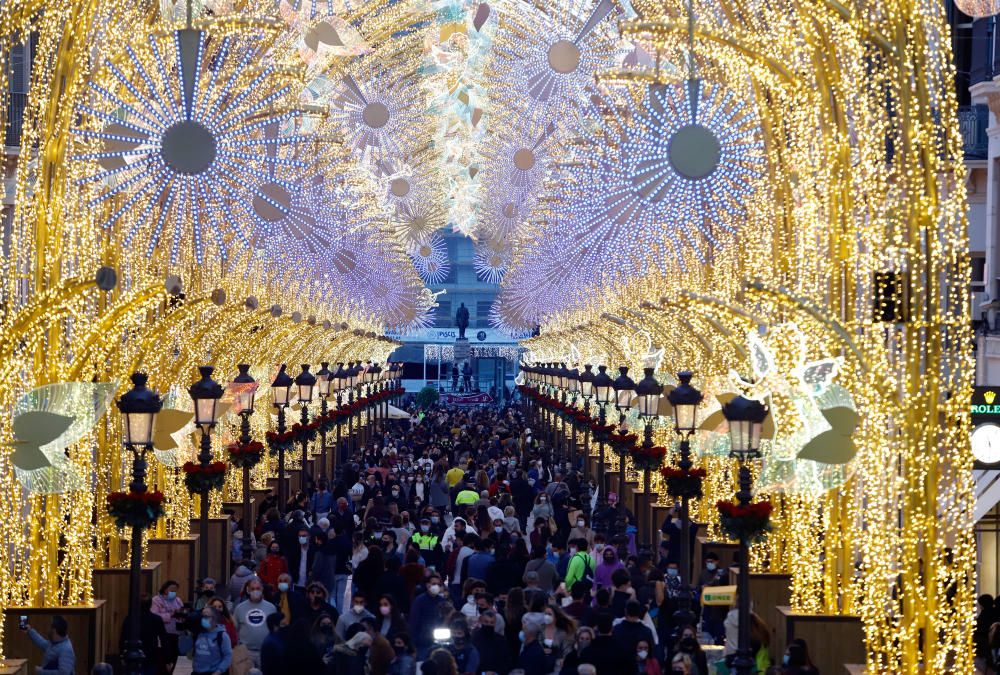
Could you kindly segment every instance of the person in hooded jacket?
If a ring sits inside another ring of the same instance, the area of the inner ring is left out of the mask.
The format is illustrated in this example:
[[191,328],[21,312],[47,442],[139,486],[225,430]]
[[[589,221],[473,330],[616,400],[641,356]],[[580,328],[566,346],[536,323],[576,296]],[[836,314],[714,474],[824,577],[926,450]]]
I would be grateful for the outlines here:
[[227,672],[232,662],[232,647],[230,639],[225,629],[221,624],[221,617],[218,611],[209,605],[201,610],[200,629],[194,641],[192,665],[192,675],[216,675]]
[[613,589],[614,586],[612,576],[616,569],[624,569],[624,566],[619,559],[616,551],[614,547],[608,546],[603,549],[601,553],[601,561],[597,566],[595,573],[595,584],[597,589],[606,588]]

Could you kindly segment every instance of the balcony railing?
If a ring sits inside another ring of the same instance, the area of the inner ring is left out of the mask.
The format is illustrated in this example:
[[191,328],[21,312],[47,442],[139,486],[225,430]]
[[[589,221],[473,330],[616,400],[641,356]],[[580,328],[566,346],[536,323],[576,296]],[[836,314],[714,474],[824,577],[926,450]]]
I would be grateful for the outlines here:
[[5,133],[5,138],[4,142],[5,146],[10,146],[15,147],[19,146],[23,127],[24,113],[27,102],[27,94],[21,93],[9,93],[9,103]]
[[986,132],[989,125],[989,110],[987,105],[960,106],[958,110],[958,119],[963,142],[963,153],[966,159],[986,159],[988,155],[988,140]]

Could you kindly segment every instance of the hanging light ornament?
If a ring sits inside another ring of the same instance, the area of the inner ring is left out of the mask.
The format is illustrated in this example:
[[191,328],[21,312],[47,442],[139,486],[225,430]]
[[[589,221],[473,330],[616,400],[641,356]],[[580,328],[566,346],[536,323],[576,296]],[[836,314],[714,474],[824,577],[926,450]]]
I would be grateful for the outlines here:
[[435,233],[421,241],[411,243],[409,250],[409,254],[418,273],[425,283],[434,285],[442,283],[447,279],[450,269],[447,246],[443,238],[439,234]]
[[126,46],[124,60],[106,60],[101,77],[89,83],[96,103],[79,107],[84,125],[73,130],[81,149],[72,159],[95,164],[95,171],[78,179],[78,184],[94,186],[98,194],[85,203],[91,210],[113,198],[121,198],[120,206],[101,222],[102,228],[121,227],[126,231],[121,241],[126,248],[138,240],[145,244],[146,256],[152,255],[165,231],[170,231],[170,261],[178,261],[182,243],[192,246],[196,260],[203,262],[207,245],[213,244],[224,258],[232,239],[251,247],[251,235],[218,211],[232,203],[248,200],[247,187],[264,181],[276,166],[301,169],[305,162],[260,152],[261,147],[290,146],[306,138],[295,134],[265,137],[264,128],[283,124],[298,114],[297,110],[273,115],[269,112],[291,92],[291,86],[279,80],[272,66],[257,67],[263,61],[260,32],[210,39],[204,30],[191,28],[191,8],[188,4],[188,27],[162,35],[148,35],[144,43]]
[[1000,14],[1000,0],[955,0],[955,4],[958,9],[965,14],[973,18],[983,18],[995,15]]

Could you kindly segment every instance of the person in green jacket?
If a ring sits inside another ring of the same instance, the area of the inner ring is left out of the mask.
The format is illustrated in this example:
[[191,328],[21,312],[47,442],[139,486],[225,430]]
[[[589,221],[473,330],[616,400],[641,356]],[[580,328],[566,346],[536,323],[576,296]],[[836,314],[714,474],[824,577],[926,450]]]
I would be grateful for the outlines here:
[[593,581],[594,573],[596,569],[596,561],[587,551],[587,541],[584,537],[568,541],[568,551],[570,556],[565,579],[566,588],[571,589],[576,582],[586,579]]
[[463,490],[459,492],[455,499],[456,505],[460,506],[473,505],[477,503],[480,497],[479,493],[475,490],[475,484],[471,482],[468,482]]

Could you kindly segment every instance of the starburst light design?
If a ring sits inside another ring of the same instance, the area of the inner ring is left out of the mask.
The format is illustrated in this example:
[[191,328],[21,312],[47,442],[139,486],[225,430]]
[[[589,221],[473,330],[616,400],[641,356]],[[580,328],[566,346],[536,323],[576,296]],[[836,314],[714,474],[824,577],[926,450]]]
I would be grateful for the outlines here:
[[409,247],[409,254],[418,273],[425,283],[434,285],[442,283],[447,279],[450,271],[450,264],[446,242],[439,234],[435,233],[421,241],[411,243]]
[[506,273],[511,261],[511,254],[510,247],[497,241],[480,243],[475,249],[474,264],[477,276],[480,280],[493,284],[499,284]]
[[96,103],[79,107],[87,125],[72,130],[82,145],[73,160],[100,164],[77,183],[95,186],[99,193],[88,201],[87,208],[94,208],[117,196],[122,202],[101,224],[102,228],[127,227],[122,242],[126,248],[138,240],[145,244],[145,255],[152,255],[165,232],[169,232],[171,262],[177,261],[182,241],[192,245],[197,261],[201,262],[209,239],[224,258],[233,237],[246,246],[251,246],[251,235],[220,214],[232,203],[249,198],[250,187],[266,180],[268,168],[280,167],[302,168],[303,161],[262,153],[263,147],[292,145],[305,138],[298,135],[265,137],[264,128],[293,118],[297,113],[268,114],[292,89],[277,82],[272,67],[250,68],[262,56],[253,39],[228,37],[209,41],[203,31],[177,30],[165,37],[149,36],[144,43],[126,46],[124,64],[106,60],[102,79],[90,82]]

